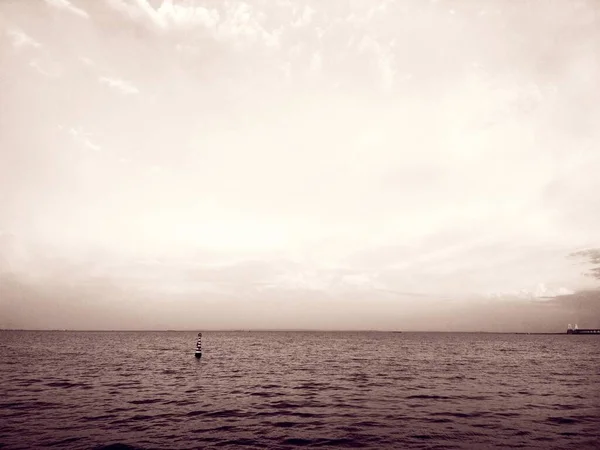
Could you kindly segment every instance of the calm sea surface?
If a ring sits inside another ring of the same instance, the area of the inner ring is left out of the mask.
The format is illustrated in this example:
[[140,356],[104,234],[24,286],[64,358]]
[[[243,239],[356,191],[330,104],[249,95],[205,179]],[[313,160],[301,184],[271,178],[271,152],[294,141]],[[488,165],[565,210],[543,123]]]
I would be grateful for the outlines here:
[[194,359],[195,332],[34,332],[0,331],[0,447],[9,449],[53,447],[60,448],[136,448],[149,449],[233,447],[251,448],[336,447],[361,448],[600,448],[600,336],[421,333],[204,332],[203,359]]

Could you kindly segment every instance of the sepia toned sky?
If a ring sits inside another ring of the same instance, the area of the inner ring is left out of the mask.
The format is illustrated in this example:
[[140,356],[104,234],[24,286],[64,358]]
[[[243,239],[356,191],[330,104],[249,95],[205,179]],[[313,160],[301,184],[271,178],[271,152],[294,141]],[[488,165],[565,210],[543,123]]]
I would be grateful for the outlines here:
[[[422,329],[457,299],[482,299],[493,304],[528,302],[597,286],[583,275],[585,262],[567,257],[573,251],[600,246],[600,88],[600,5],[595,1],[313,1],[23,0],[0,3],[0,271],[4,274],[0,305],[6,312],[3,326],[128,327],[243,327],[360,327],[366,313],[371,329],[417,321]],[[240,317],[227,322],[233,309]],[[443,313],[436,327],[445,328]]]

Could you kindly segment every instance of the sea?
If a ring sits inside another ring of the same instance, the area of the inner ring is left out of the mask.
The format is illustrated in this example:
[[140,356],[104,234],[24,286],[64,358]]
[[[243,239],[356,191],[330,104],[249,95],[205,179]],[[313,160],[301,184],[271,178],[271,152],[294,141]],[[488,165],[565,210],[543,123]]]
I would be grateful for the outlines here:
[[[197,330],[186,332],[124,332],[0,331],[0,449],[161,449],[236,448],[279,449],[295,448],[450,449],[518,448],[533,449],[600,449],[600,335],[534,335],[467,333],[311,332],[211,332]],[[194,358],[197,331],[203,331],[203,358]]]

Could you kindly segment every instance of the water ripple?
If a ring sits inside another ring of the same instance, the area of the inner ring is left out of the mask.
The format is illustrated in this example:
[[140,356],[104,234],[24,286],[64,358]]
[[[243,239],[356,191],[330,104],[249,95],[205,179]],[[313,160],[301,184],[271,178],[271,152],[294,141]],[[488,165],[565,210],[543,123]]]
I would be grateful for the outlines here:
[[[593,336],[586,340],[571,336],[525,336],[482,334],[404,333],[205,333],[205,353],[200,361],[192,356],[195,333],[132,333],[0,332],[0,449],[52,448],[117,450],[219,448],[435,448],[599,448],[600,410],[600,339]],[[42,341],[45,352],[38,352]]]

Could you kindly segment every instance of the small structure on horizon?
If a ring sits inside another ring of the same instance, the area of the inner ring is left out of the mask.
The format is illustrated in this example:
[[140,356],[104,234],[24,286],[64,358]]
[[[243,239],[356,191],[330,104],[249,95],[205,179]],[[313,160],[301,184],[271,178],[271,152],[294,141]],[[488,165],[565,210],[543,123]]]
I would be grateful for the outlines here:
[[198,360],[199,359],[202,357],[202,345],[201,341],[202,337],[202,333],[200,331],[197,336],[197,341],[196,343],[195,356]]
[[577,324],[576,323],[574,329],[570,323],[569,325],[568,323],[567,334],[600,334],[600,329],[579,329]]

